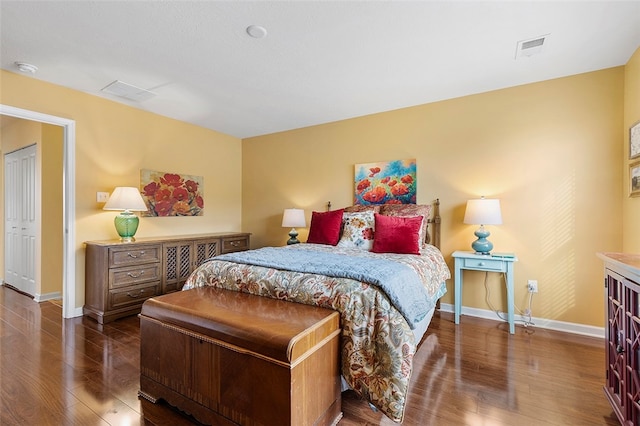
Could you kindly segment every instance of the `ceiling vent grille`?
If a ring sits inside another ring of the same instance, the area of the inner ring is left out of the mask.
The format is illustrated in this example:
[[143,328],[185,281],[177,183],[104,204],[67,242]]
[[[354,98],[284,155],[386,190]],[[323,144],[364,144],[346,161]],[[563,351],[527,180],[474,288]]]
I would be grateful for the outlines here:
[[128,99],[133,101],[140,102],[145,101],[152,98],[156,96],[156,94],[150,91],[116,80],[105,87],[100,91],[110,94]]
[[531,39],[522,40],[517,43],[517,47],[515,56],[515,60],[521,57],[529,57],[533,55],[541,53],[542,49],[547,42],[549,35],[548,34]]

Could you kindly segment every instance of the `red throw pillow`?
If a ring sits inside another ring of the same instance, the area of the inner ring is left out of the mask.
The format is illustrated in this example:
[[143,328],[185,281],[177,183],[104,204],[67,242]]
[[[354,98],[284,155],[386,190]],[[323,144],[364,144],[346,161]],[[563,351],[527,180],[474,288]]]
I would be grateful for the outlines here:
[[420,254],[419,234],[422,224],[423,216],[408,216],[406,217],[382,215],[375,213],[375,233],[372,251],[376,253]]
[[307,243],[311,243],[331,245],[336,246],[339,240],[343,214],[343,209],[324,212],[312,212],[309,235],[308,236]]

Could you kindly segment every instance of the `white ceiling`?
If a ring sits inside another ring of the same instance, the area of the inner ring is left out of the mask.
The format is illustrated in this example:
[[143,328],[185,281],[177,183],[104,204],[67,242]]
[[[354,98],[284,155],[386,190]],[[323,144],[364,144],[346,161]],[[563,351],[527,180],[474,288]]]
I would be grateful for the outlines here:
[[[544,80],[624,65],[640,44],[640,0],[611,1],[200,1],[0,1],[0,67],[16,73],[15,60],[37,65],[36,78],[243,138],[318,124]],[[99,91],[116,79],[154,92],[158,96],[142,102],[133,102]],[[515,60],[517,41],[549,35],[541,54]],[[253,39],[244,31],[251,24],[263,26],[269,32],[265,39]]]

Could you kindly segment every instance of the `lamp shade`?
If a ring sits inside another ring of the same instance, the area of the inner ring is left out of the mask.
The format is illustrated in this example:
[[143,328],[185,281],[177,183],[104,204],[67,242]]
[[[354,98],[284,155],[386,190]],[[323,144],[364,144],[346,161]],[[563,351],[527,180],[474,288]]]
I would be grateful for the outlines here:
[[306,226],[304,210],[302,209],[285,209],[283,214],[282,227],[300,228],[304,228]]
[[464,219],[464,224],[487,225],[498,225],[502,224],[502,219],[500,205],[500,200],[496,199],[487,199],[483,198],[469,200],[467,201]]
[[134,187],[116,187],[108,200],[103,207],[104,210],[113,210],[146,211],[147,207],[138,189]]

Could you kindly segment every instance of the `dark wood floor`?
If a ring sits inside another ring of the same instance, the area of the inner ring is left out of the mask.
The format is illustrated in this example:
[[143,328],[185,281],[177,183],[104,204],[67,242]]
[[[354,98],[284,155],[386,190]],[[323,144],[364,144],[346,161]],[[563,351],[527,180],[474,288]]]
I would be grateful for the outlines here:
[[[618,425],[603,393],[604,373],[604,344],[602,340],[531,328],[517,327],[515,336],[509,335],[506,324],[464,316],[459,326],[454,325],[450,313],[436,316],[414,360],[414,370],[404,425]],[[137,398],[139,367],[139,320],[134,316],[102,326],[87,318],[61,319],[61,307],[52,302],[36,303],[27,297],[0,285],[0,425],[190,425],[191,420],[165,405],[154,405]],[[343,393],[344,416],[338,425],[390,425],[394,424],[351,393]]]

